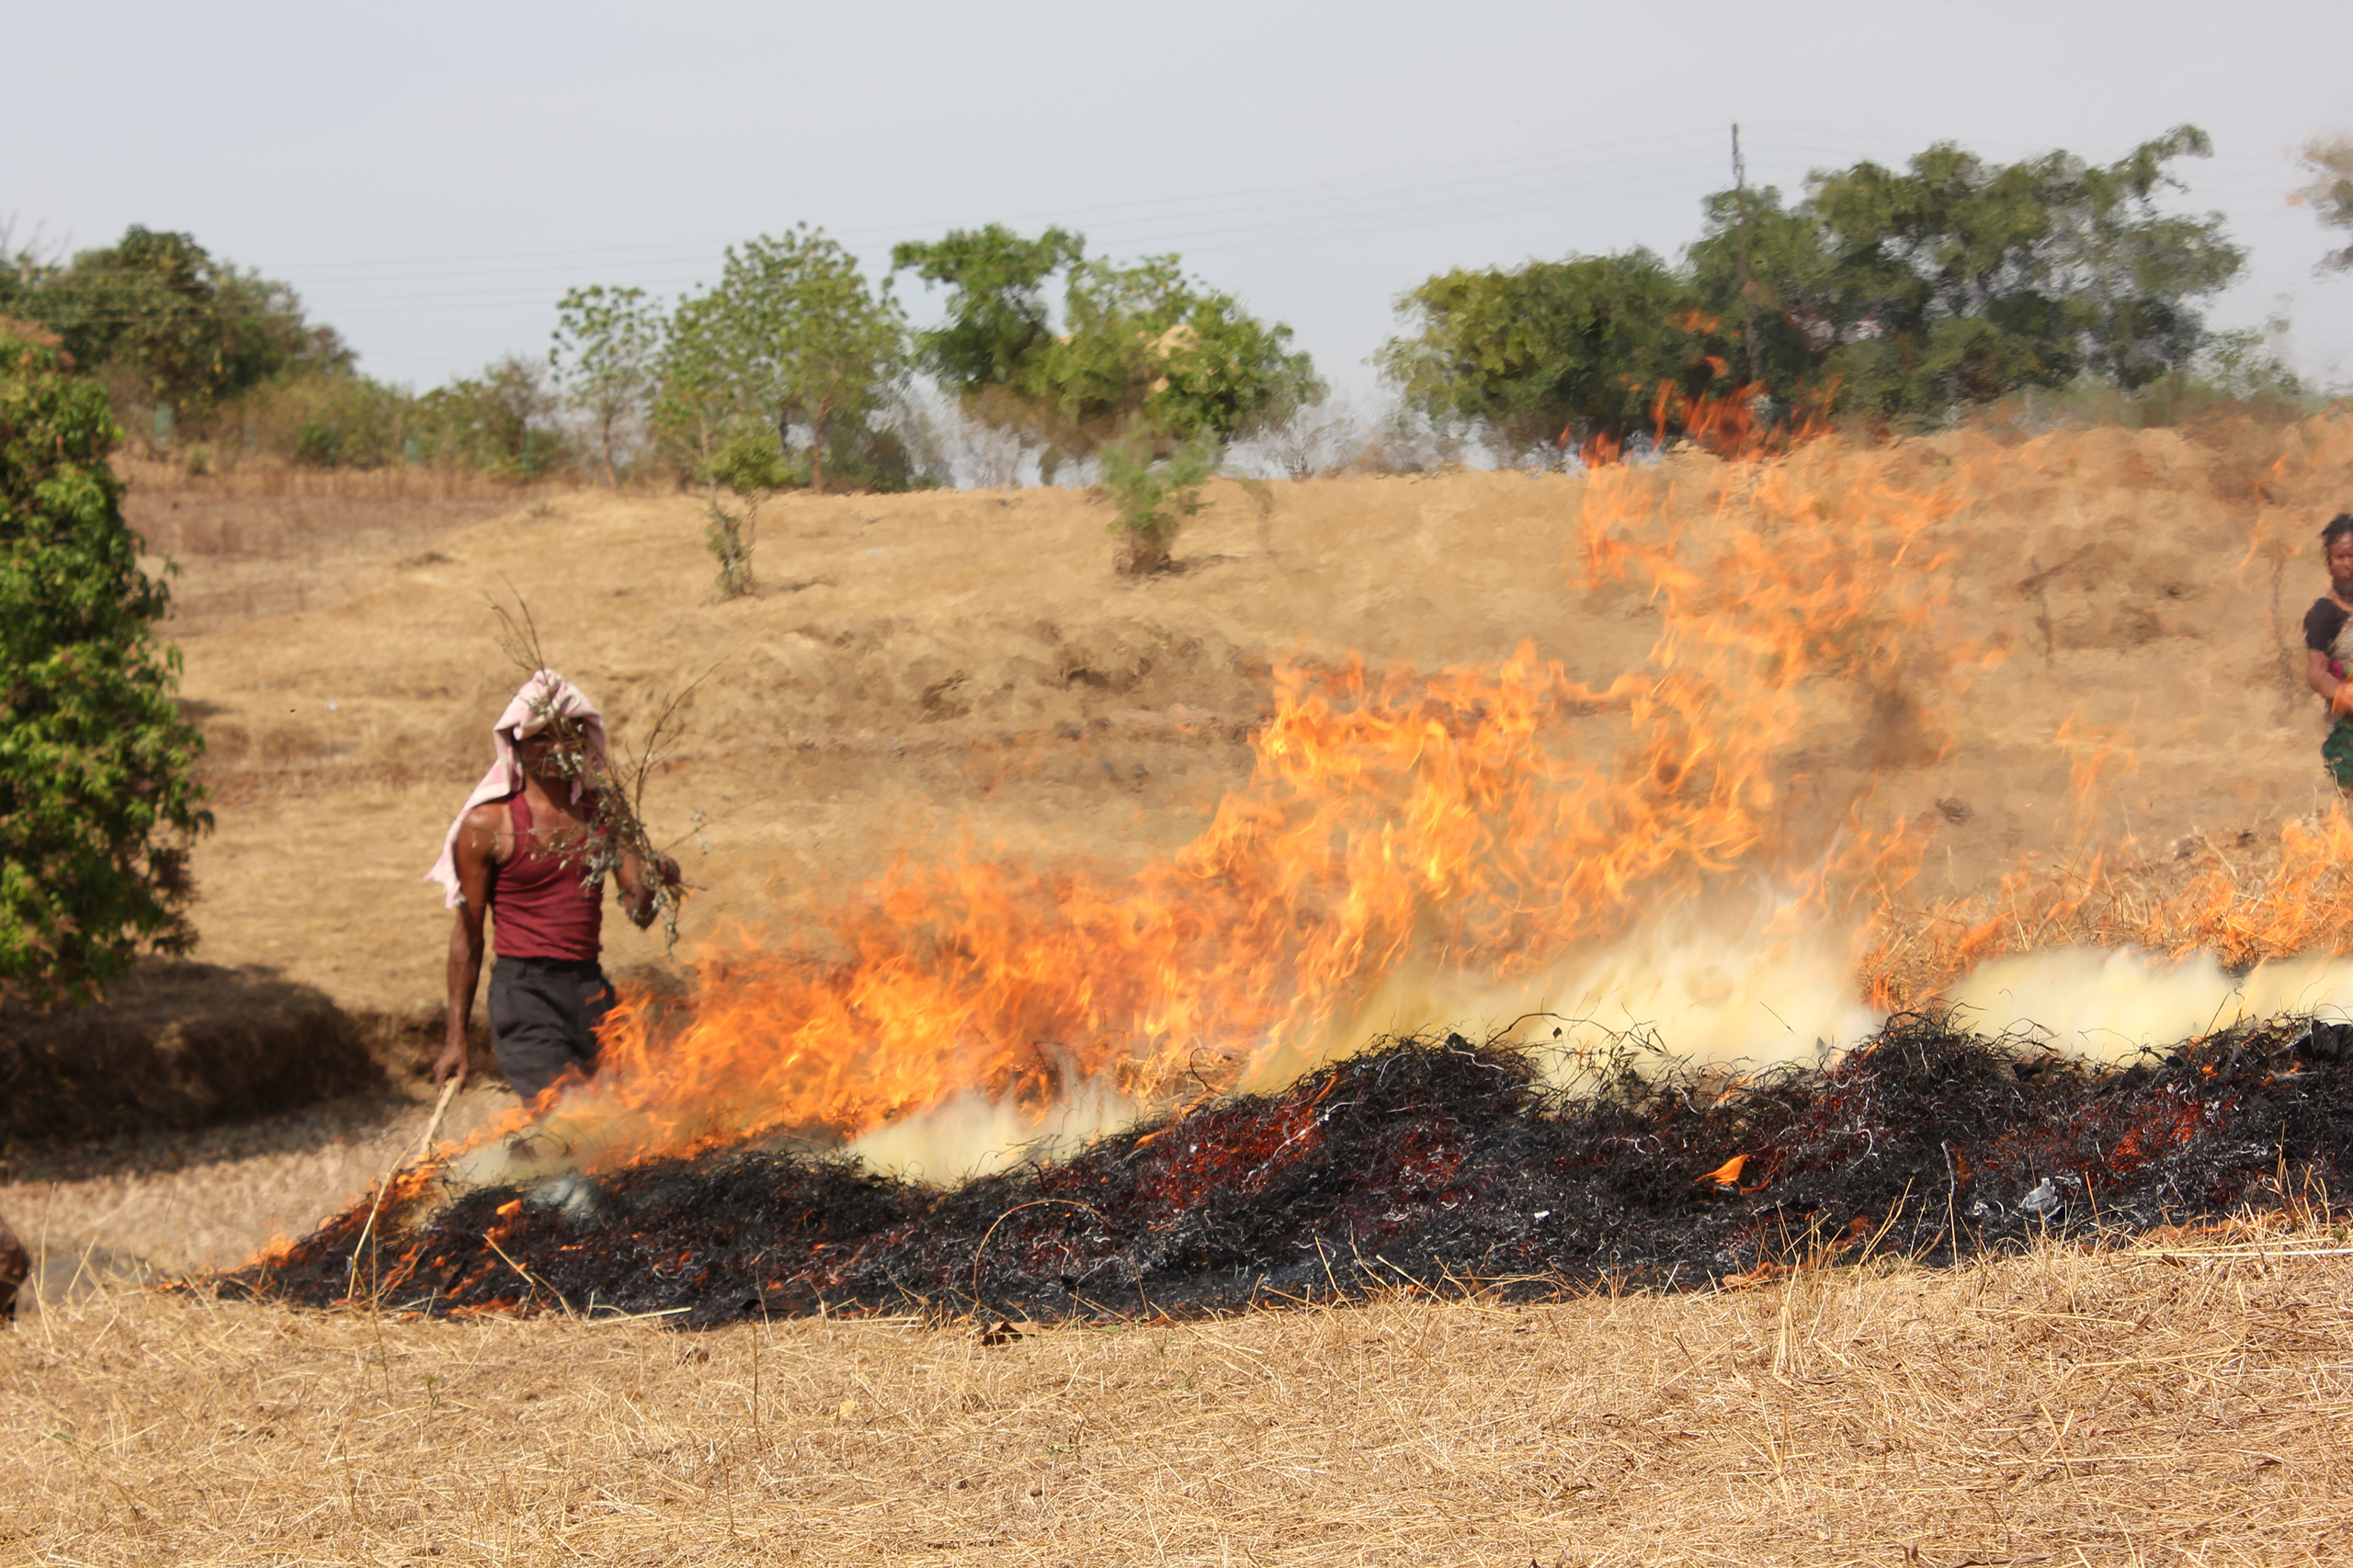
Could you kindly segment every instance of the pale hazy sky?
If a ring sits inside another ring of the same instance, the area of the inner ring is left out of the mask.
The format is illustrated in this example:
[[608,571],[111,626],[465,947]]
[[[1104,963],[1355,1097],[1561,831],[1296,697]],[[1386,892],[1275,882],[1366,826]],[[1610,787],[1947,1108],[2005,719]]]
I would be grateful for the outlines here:
[[[1742,121],[1752,180],[1794,190],[1810,168],[1902,159],[1939,138],[2004,160],[2059,146],[2102,162],[2185,119],[2212,133],[2217,156],[2182,164],[2190,210],[2220,210],[2251,257],[2247,278],[2213,310],[2218,325],[2255,325],[2285,302],[2291,361],[2321,381],[2353,381],[2353,278],[2313,276],[2331,235],[2287,200],[2304,137],[2353,125],[2353,6],[2307,3],[1752,4],[526,4],[39,6],[10,0],[0,208],[17,244],[100,245],[131,223],[191,232],[216,255],[295,284],[314,316],[342,329],[371,375],[426,388],[509,350],[543,351],[558,295],[575,283],[638,284],[666,297],[715,278],[724,244],[807,219],[883,267],[891,243],[989,222],[1079,228],[1098,255],[1180,250],[1191,270],[1287,323],[1336,383],[1364,391],[1397,293],[1437,270],[1647,244],[1670,255],[1697,233],[1699,198],[1728,183],[1727,122]],[[930,315],[921,285],[902,280],[913,314]]]

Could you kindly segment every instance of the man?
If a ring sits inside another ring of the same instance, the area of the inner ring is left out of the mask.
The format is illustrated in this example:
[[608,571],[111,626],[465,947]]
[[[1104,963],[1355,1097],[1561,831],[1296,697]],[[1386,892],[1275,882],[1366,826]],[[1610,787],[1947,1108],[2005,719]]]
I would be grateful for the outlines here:
[[[493,912],[496,957],[488,1002],[494,1051],[500,1069],[528,1105],[566,1074],[592,1075],[597,1057],[597,1029],[616,999],[600,968],[603,877],[610,869],[628,916],[641,929],[650,925],[657,906],[656,890],[636,855],[615,844],[613,816],[600,789],[607,763],[602,716],[584,694],[552,671],[540,670],[517,692],[493,729],[495,761],[446,835],[443,854],[426,880],[441,882],[456,913],[448,960],[449,1005],[445,1049],[432,1068],[437,1085],[467,1073],[467,1029],[484,953],[484,914]],[[659,855],[654,869],[663,888],[676,889],[680,875],[675,859]]]

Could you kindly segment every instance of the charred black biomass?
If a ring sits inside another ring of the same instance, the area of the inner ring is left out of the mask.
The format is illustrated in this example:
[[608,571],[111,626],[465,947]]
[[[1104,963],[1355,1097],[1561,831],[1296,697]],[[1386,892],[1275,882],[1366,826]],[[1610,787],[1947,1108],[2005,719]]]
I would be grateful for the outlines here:
[[[1312,1074],[1277,1096],[1222,1098],[1100,1141],[1075,1156],[937,1188],[874,1176],[851,1160],[746,1147],[439,1200],[430,1187],[382,1215],[358,1278],[381,1306],[441,1314],[475,1310],[678,1312],[683,1325],[824,1311],[1052,1317],[1218,1312],[1283,1300],[1347,1298],[1404,1284],[1537,1295],[1595,1286],[1684,1289],[1778,1264],[1898,1251],[1937,1264],[2048,1236],[2106,1236],[2330,1191],[2353,1171],[2352,1032],[2282,1022],[2223,1034],[2117,1069],[2098,1069],[1971,1036],[1935,1017],[1906,1017],[1835,1067],[1740,1081],[1637,1074],[1630,1061],[1572,1093],[1546,1088],[1520,1051],[1462,1040],[1401,1040]],[[270,1262],[226,1278],[223,1289],[317,1307],[346,1300],[364,1203]]]

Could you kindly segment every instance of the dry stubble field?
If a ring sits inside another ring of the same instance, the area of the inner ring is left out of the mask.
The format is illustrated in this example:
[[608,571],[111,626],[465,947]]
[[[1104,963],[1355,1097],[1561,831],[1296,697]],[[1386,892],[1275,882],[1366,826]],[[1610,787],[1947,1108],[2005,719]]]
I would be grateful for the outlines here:
[[1360,1307],[1258,1312],[1228,1321],[1056,1328],[991,1345],[967,1328],[808,1318],[685,1337],[643,1324],[385,1322],[111,1290],[36,1320],[0,1350],[0,1548],[14,1561],[103,1564],[596,1562],[1400,1564],[2285,1563],[2340,1561],[2347,1551],[2352,1270],[2339,1233],[2305,1230],[2222,1242],[2210,1236],[2089,1256],[2054,1251],[1938,1275],[1891,1263],[1737,1292],[1506,1306],[1400,1296]]
[[[221,831],[199,851],[203,951],[221,1008],[246,1017],[291,986],[358,1018],[392,1085],[269,1119],[8,1151],[0,1207],[52,1254],[51,1308],[1,1345],[0,1540],[23,1557],[420,1561],[425,1554],[674,1561],[794,1550],[816,1561],[2271,1561],[2326,1553],[2347,1353],[2339,1260],[2043,1256],[1938,1278],[1894,1267],[1736,1296],[1579,1301],[1524,1311],[1410,1301],[1204,1324],[1056,1331],[997,1346],[915,1324],[782,1324],[686,1341],[650,1327],[337,1320],[67,1284],[78,1256],[178,1268],[230,1263],[357,1193],[419,1129],[417,1026],[429,1037],[446,918],[419,878],[513,679],[488,603],[527,597],[552,660],[604,702],[622,740],[661,695],[700,675],[685,744],[650,804],[688,846],[689,943],[740,925],[791,932],[811,892],[865,879],[893,853],[972,840],[1131,866],[1186,840],[1250,766],[1246,736],[1283,658],[1432,665],[1503,657],[1522,639],[1597,685],[1643,657],[1657,614],[1641,596],[1571,584],[1579,479],[1458,473],[1276,485],[1271,509],[1226,486],[1179,547],[1185,572],[1141,585],[1113,577],[1101,509],[1052,492],[786,499],[764,517],[758,597],[715,603],[690,499],[590,493],[543,495],[489,517],[482,497],[383,494],[365,506],[149,486],[134,516],[179,561],[187,700],[210,736]],[[1966,432],[1908,449],[1924,484],[1949,474],[1963,503],[1939,528],[1959,613],[2010,657],[1935,692],[1950,744],[1911,756],[1829,732],[1802,761],[1812,778],[1863,778],[1938,835],[1921,871],[1933,891],[1983,891],[2022,854],[2072,835],[2133,836],[2152,864],[2263,835],[2316,803],[2313,722],[2282,667],[2295,617],[2321,582],[2309,553],[2271,573],[2265,530],[2299,541],[2353,489],[2341,438],[2224,428],[2200,433],[2090,431],[2008,447]],[[2138,767],[2090,811],[2069,804],[2070,718],[2129,749]],[[658,945],[616,931],[618,967],[659,966]],[[460,1097],[460,1130],[496,1114],[497,1090]],[[1661,479],[1704,490],[1707,459]]]

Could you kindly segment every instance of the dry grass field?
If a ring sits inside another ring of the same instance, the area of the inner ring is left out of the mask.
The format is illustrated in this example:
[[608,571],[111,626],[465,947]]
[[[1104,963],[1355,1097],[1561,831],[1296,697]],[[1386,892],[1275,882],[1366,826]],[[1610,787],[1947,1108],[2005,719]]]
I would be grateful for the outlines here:
[[2089,1256],[2056,1249],[1938,1275],[1890,1262],[1722,1294],[1586,1299],[1527,1308],[1400,1295],[1362,1307],[1264,1312],[1235,1319],[1048,1329],[1010,1338],[906,1321],[797,1320],[688,1337],[641,1322],[402,1323],[108,1290],[0,1336],[0,1550],[11,1562],[89,1563],[806,1563],[1638,1564],[2298,1563],[2344,1560],[2352,1479],[2353,1261],[2339,1230],[2188,1237]]
[[[222,521],[177,536],[185,698],[210,737],[221,830],[199,849],[204,958],[319,987],[348,1008],[409,1014],[436,1005],[444,915],[419,878],[451,810],[487,756],[486,723],[517,683],[491,605],[529,603],[549,657],[603,703],[626,745],[661,697],[693,683],[686,740],[648,801],[699,888],[683,927],[690,943],[737,924],[789,925],[807,897],[870,878],[896,854],[972,842],[1130,869],[1189,840],[1252,766],[1246,733],[1269,711],[1272,665],[1366,658],[1378,672],[1503,661],[1522,642],[1596,687],[1641,665],[1661,633],[1661,606],[1639,581],[1580,582],[1586,479],[1456,472],[1274,484],[1270,507],[1223,483],[1182,539],[1178,574],[1141,582],[1114,575],[1105,506],[1057,490],[782,498],[762,517],[756,597],[717,600],[695,498],[591,492],[540,496],[481,521],[482,498],[352,500],[385,509],[374,523],[300,498],[204,499]],[[2006,445],[1972,431],[1905,445],[1895,460],[1831,473],[1817,505],[1844,506],[1843,483],[1920,497],[1930,531],[1894,572],[1938,582],[1960,664],[1923,661],[1899,671],[1895,717],[1829,711],[1779,766],[1819,797],[1871,778],[1885,817],[1929,824],[1924,892],[1983,891],[2030,851],[2130,837],[2160,857],[2196,834],[2226,847],[2313,810],[2322,798],[2315,707],[2293,667],[2302,608],[2325,584],[2310,535],[2353,494],[2353,427],[2328,418],[2300,429],[2086,430]],[[1703,530],[1741,481],[1727,466],[1696,456],[1646,472],[1631,499],[1672,527]],[[2089,737],[2130,763],[2087,808],[2070,793]],[[135,498],[133,516],[168,546],[172,495]],[[657,962],[659,945],[614,931],[619,963]]]
[[[812,1320],[681,1337],[652,1325],[324,1318],[128,1289],[119,1270],[227,1266],[357,1197],[422,1130],[421,1069],[436,1030],[448,916],[421,878],[517,679],[492,605],[528,601],[551,660],[600,700],[624,745],[688,682],[688,733],[646,802],[694,882],[679,953],[609,922],[608,965],[642,987],[733,942],[824,942],[828,906],[903,857],[1084,865],[1109,884],[1166,863],[1253,775],[1252,733],[1276,707],[1283,665],[1492,669],[1522,644],[1597,690],[1654,655],[1674,600],[1578,558],[1586,478],[1453,472],[1214,489],[1164,578],[1116,577],[1105,507],[1052,491],[781,498],[762,515],[756,596],[718,601],[693,497],[622,493],[428,494],[414,476],[251,494],[144,475],[133,518],[176,561],[187,709],[207,731],[219,831],[197,850],[202,972],[159,973],[87,1028],[125,1031],[122,1077],[157,1085],[155,1115],[124,1109],[111,1136],[0,1145],[0,1208],[47,1256],[40,1306],[0,1347],[0,1549],[19,1561],[610,1561],[1417,1562],[2276,1562],[2341,1555],[2337,1437],[2353,1364],[2336,1233],[2310,1227],[2243,1245],[2198,1237],[2090,1257],[2054,1251],[1935,1276],[1894,1261],[1732,1293],[1507,1307],[1409,1298],[1217,1322],[1059,1329],[986,1345],[968,1326]],[[2302,427],[1947,435],[1852,461],[1808,503],[1832,535],[1844,506],[1919,510],[1919,548],[1889,562],[1889,604],[1934,603],[1939,627],[1859,696],[1809,687],[1773,710],[1773,831],[1827,858],[1851,806],[1905,844],[1904,907],[2007,911],[2015,946],[2133,928],[2182,885],[2259,889],[2326,800],[2313,701],[2296,682],[2296,620],[2325,582],[2309,536],[2353,498],[2353,424],[2326,418]],[[1614,481],[1609,504],[1696,534],[1755,498],[1743,471],[1689,455]],[[233,1085],[304,1054],[306,1108],[241,1119]],[[1927,915],[1893,937],[1891,976],[1934,976],[1958,949]],[[512,1099],[486,1080],[459,1096],[449,1131],[488,1128]],[[312,1042],[257,1024],[315,999],[344,1021]],[[1630,720],[1599,708],[1562,744],[1606,756]],[[2107,892],[2056,906],[2047,889],[2088,871]]]

